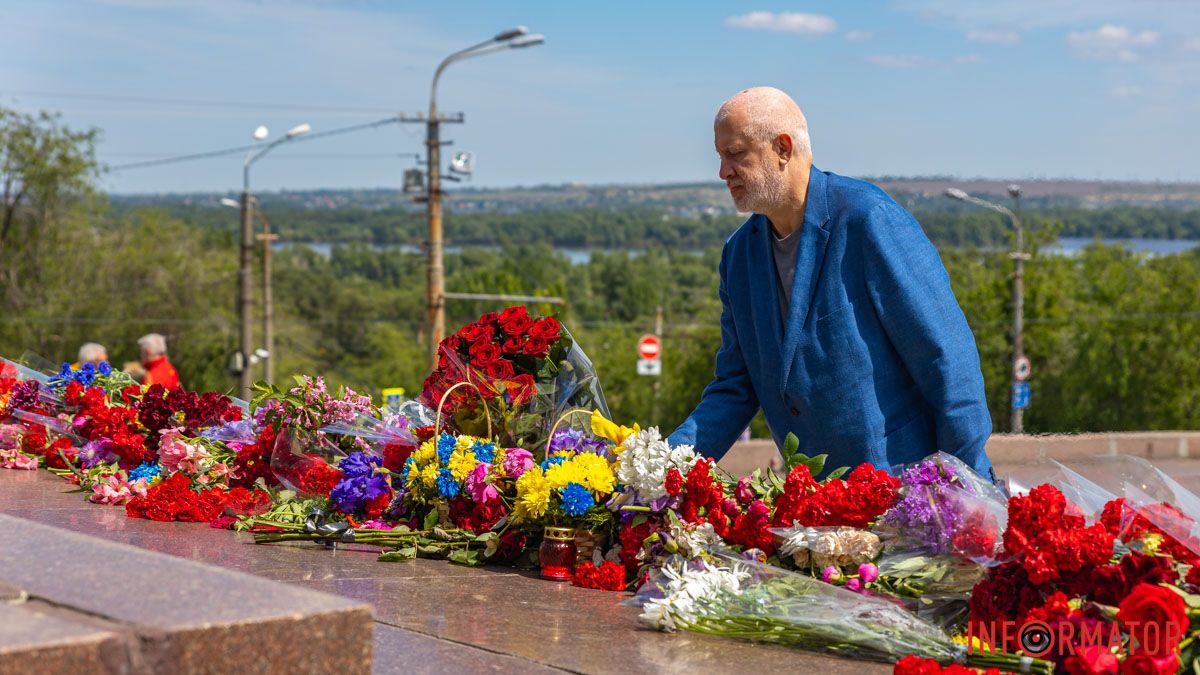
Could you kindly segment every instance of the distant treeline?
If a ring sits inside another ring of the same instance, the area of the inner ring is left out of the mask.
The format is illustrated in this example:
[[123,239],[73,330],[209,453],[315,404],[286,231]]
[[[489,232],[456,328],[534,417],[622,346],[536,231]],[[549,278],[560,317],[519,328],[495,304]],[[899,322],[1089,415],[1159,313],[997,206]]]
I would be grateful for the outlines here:
[[[515,243],[542,242],[560,247],[629,248],[655,247],[701,249],[720,245],[744,220],[736,215],[677,216],[650,209],[622,208],[618,209],[551,209],[506,213],[447,213],[445,227],[447,243],[465,245],[501,245]],[[1101,209],[1069,207],[1040,209],[1022,214],[1030,232],[1057,236],[1119,238],[1200,239],[1200,209],[1183,210],[1157,207],[1123,206]],[[274,207],[268,210],[272,226],[284,240],[384,244],[420,244],[427,237],[424,211],[355,209],[315,210],[292,207]],[[914,213],[932,240],[942,247],[991,247],[1003,245],[1010,237],[1010,224],[1002,215],[980,211],[918,211]],[[162,207],[169,215],[204,230],[233,232],[237,225],[237,212],[227,208],[174,205]],[[120,213],[130,207],[116,206],[114,222],[123,222],[130,213]]]

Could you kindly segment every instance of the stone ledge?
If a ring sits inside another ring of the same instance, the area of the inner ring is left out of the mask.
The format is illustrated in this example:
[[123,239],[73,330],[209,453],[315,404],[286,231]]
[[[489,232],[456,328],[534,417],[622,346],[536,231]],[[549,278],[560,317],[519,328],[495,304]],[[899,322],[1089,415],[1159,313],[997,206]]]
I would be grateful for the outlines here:
[[[88,644],[123,642],[127,648],[117,664],[102,664],[94,658],[84,671],[96,671],[145,672],[209,673],[365,672],[371,668],[373,615],[369,606],[358,602],[106,541],[0,514],[0,525],[9,543],[0,549],[0,584],[23,589],[35,603],[9,605],[0,623],[6,630],[19,630],[8,625],[13,619],[30,617],[31,608],[49,605],[93,622],[89,632],[79,633],[82,622],[46,615],[73,645],[62,658],[85,658]],[[112,629],[95,628],[95,619]],[[120,640],[121,633],[136,639]],[[104,655],[111,660],[113,648]]]

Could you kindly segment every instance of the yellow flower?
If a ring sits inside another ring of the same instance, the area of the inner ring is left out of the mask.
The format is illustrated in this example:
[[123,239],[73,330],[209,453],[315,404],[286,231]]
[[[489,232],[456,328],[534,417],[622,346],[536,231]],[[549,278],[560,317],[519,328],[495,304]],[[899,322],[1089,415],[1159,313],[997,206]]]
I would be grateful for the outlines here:
[[597,411],[593,411],[591,420],[593,433],[617,444],[613,452],[618,454],[624,450],[623,443],[629,436],[640,431],[640,426],[636,422],[632,428],[616,424],[606,418]]
[[425,466],[420,472],[421,480],[425,487],[432,489],[436,487],[438,475],[438,466],[432,463]]
[[432,462],[436,463],[437,456],[436,449],[436,443],[434,439],[430,439],[421,444],[418,450],[412,456],[417,465],[422,467]]
[[610,463],[603,457],[589,453],[582,453],[574,458],[573,462],[578,468],[583,480],[579,482],[601,498],[613,491],[615,484],[615,478]]
[[516,482],[517,496],[514,505],[514,517],[519,520],[533,520],[544,516],[549,504],[550,488],[540,467],[535,466],[527,471]]
[[469,449],[463,449],[457,446],[448,460],[447,465],[456,481],[462,482],[479,463],[473,452]]
[[567,459],[569,460],[549,466],[545,473],[545,479],[551,489],[560,489],[565,488],[567,484],[572,482],[583,484],[585,479],[583,472],[578,464],[572,459]]
[[470,450],[478,439],[476,437],[468,435],[465,435],[457,437],[455,446],[456,450],[460,450],[465,451]]
[[505,449],[498,446],[497,445],[491,466],[491,474],[498,478],[505,478],[505,473],[503,463],[507,453]]

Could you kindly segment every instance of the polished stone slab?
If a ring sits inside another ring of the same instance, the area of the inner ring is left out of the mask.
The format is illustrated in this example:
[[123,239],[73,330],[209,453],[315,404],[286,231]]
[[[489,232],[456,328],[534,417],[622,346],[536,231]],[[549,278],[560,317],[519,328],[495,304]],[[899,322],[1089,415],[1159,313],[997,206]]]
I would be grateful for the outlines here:
[[11,604],[0,604],[0,675],[40,675],[46,673],[71,673],[120,672],[120,666],[125,662],[123,638],[120,632],[79,615],[59,610],[37,601],[22,601]]
[[[6,546],[0,547],[0,581],[24,590],[30,598],[130,628],[138,637],[127,657],[135,672],[273,672],[341,670],[362,671],[371,665],[371,610],[361,603],[141,549],[18,518],[0,513],[0,530],[5,533]],[[43,512],[52,518],[63,515],[64,509]]]

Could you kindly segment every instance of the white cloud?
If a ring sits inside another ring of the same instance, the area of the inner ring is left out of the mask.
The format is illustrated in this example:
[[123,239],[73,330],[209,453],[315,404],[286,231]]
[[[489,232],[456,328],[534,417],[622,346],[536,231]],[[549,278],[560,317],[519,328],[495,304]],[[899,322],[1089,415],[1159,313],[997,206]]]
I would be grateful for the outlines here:
[[969,41],[992,44],[1015,44],[1020,42],[1021,37],[1018,32],[1009,30],[973,30],[966,33],[966,37]]
[[1139,96],[1142,94],[1142,89],[1137,86],[1121,86],[1111,89],[1109,93],[1112,97],[1119,98],[1127,98]]
[[933,65],[937,62],[927,57],[916,55],[870,55],[863,58],[865,61],[874,65],[887,68],[910,68]]
[[1069,32],[1065,41],[1080,57],[1098,60],[1124,62],[1129,63],[1137,61],[1140,57],[1139,50],[1157,45],[1160,39],[1159,33],[1152,31],[1135,32],[1126,27],[1106,24],[1093,31]]
[[875,36],[874,32],[854,30],[856,31],[847,31],[844,36],[846,40],[860,42],[872,40]]
[[791,12],[774,13],[763,11],[756,11],[745,15],[728,17],[725,21],[726,26],[738,28],[766,30],[807,35],[820,35],[830,33],[836,30],[837,26],[836,21],[828,16]]
[[957,56],[954,60],[955,64],[968,65],[980,64],[984,62],[983,58],[976,54],[968,54]]
[[1189,40],[1184,43],[1183,48],[1186,51],[1200,51],[1200,38],[1194,38]]

